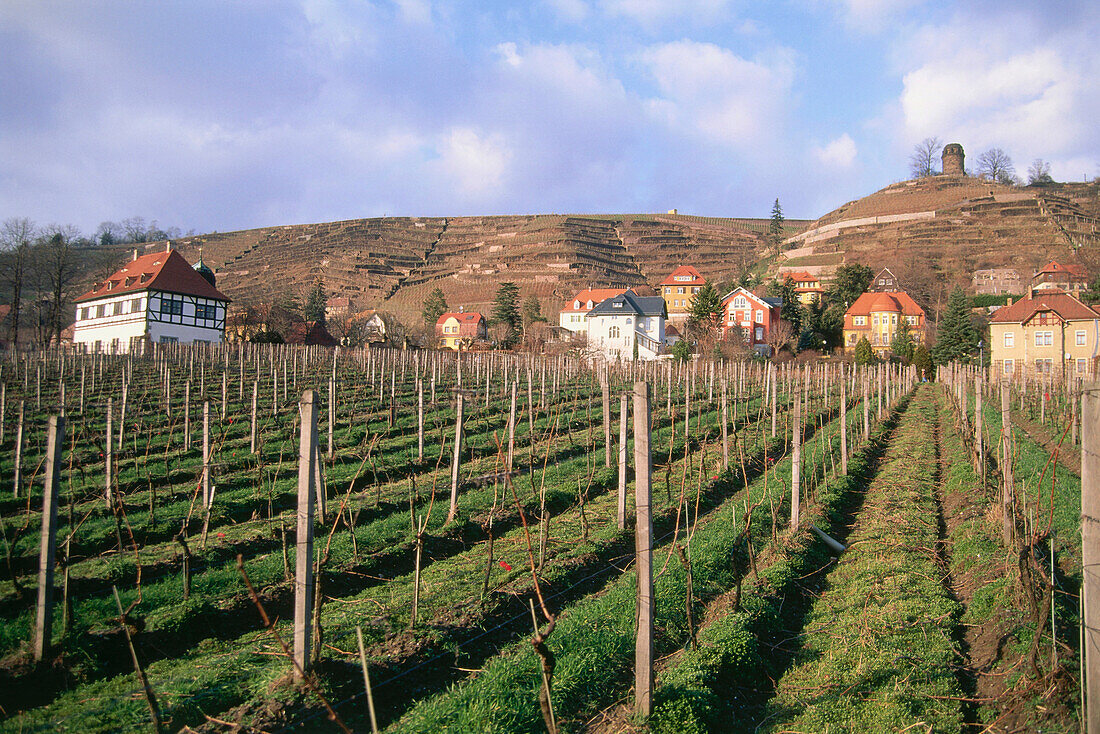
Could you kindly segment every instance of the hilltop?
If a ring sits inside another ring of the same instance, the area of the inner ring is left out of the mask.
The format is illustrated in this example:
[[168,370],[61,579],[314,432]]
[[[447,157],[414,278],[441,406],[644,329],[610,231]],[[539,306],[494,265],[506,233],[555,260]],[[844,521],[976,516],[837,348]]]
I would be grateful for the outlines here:
[[1093,253],[1100,244],[1100,187],[1096,183],[1008,186],[965,175],[943,175],[895,183],[870,195],[845,204],[819,218],[788,239],[780,270],[806,270],[826,276],[839,264],[858,262],[877,269],[887,265],[924,305],[936,306],[955,285],[969,288],[973,270],[1006,266],[1017,269],[1025,278],[1051,259],[1066,263],[1079,262],[1096,270]]

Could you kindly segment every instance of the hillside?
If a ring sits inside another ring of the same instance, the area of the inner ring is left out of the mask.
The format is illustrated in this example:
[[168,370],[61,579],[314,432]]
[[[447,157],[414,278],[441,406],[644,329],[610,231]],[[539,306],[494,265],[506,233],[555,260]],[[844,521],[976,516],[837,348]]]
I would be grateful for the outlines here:
[[[766,220],[711,218],[673,214],[637,215],[537,215],[437,218],[385,218],[275,227],[188,237],[172,242],[189,260],[197,260],[201,246],[204,261],[216,271],[219,288],[241,305],[302,294],[314,280],[321,277],[330,296],[346,296],[358,307],[390,310],[403,319],[415,319],[427,294],[436,287],[442,288],[452,306],[464,305],[468,310],[488,310],[499,282],[516,281],[522,296],[537,295],[548,313],[586,285],[653,286],[680,263],[691,263],[710,279],[727,279],[763,255]],[[795,232],[807,223],[789,220],[788,231]]]
[[934,305],[955,285],[969,286],[973,270],[997,267],[1013,267],[1026,277],[1051,259],[1089,265],[1100,242],[1100,188],[1095,184],[1057,184],[1041,187],[1018,187],[1002,185],[967,176],[938,176],[897,183],[829,212],[786,241],[789,249],[781,269],[807,270],[826,275],[843,262],[860,262],[875,269],[887,266],[928,305]]

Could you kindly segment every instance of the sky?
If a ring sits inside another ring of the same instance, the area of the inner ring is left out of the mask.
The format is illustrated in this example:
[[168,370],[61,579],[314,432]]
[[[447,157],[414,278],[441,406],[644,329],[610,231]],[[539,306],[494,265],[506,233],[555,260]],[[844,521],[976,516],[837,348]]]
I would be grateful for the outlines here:
[[1048,161],[1055,180],[1079,181],[1100,176],[1100,4],[1092,0],[922,2],[918,0],[532,0],[514,3],[449,0],[129,0],[2,0],[0,11],[0,218],[27,217],[40,224],[72,224],[91,234],[101,222],[139,216],[167,227],[206,232],[378,216],[446,216],[539,213],[630,213],[667,211],[709,216],[768,217],[777,198],[788,217],[810,219],[906,177],[913,145],[930,136],[964,145],[970,170],[981,152],[997,146],[1010,154],[1021,177],[1036,157]]

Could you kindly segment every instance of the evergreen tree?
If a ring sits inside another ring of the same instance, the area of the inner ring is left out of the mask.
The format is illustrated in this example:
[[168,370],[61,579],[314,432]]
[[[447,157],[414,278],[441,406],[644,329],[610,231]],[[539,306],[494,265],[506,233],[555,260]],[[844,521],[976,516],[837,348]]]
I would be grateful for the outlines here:
[[782,211],[778,198],[775,199],[771,214],[771,219],[768,229],[768,235],[772,245],[777,255],[780,250],[782,245],[785,218]]
[[524,328],[529,327],[532,323],[541,322],[546,322],[548,319],[541,314],[541,306],[537,297],[533,295],[524,300],[522,308],[522,320]]
[[922,344],[917,344],[913,351],[912,364],[917,368],[918,376],[922,379],[931,379],[933,372],[933,367],[932,359],[926,347]]
[[956,288],[949,297],[946,309],[940,320],[936,343],[932,350],[931,355],[937,365],[942,365],[953,361],[970,362],[978,350],[979,334],[972,321],[969,301],[961,288]]
[[671,348],[671,352],[675,359],[682,362],[690,360],[692,353],[692,348],[689,342],[685,339],[680,339],[675,342]]
[[706,328],[713,328],[720,323],[722,311],[721,297],[713,285],[707,283],[695,294],[689,318],[696,325]]
[[867,365],[875,363],[876,359],[871,345],[866,337],[862,337],[857,344],[855,350],[855,360],[858,365]]
[[306,303],[303,308],[303,316],[306,321],[315,321],[324,327],[326,315],[327,299],[322,279],[317,279],[307,295]]
[[448,306],[445,295],[441,288],[436,287],[429,295],[423,303],[422,314],[425,324],[430,327],[434,327],[441,316],[448,311]]
[[901,314],[899,327],[896,335],[891,345],[891,348],[895,355],[902,359],[903,363],[908,365],[912,358],[915,345],[908,319],[904,314]]
[[518,288],[514,282],[505,282],[500,284],[495,298],[489,324],[501,324],[507,326],[507,331],[503,341],[503,345],[510,346],[515,343],[517,333],[521,324],[521,318],[519,308],[519,293]]

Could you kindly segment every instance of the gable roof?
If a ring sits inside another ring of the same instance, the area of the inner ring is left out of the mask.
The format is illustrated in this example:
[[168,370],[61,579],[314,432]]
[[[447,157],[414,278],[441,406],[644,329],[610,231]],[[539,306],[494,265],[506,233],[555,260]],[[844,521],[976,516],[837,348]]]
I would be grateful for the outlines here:
[[1094,319],[1098,317],[1098,313],[1070,294],[1061,291],[1047,290],[1036,290],[1032,296],[1022,298],[1011,305],[999,308],[990,319],[994,323],[1025,323],[1040,311],[1052,311],[1065,320],[1073,320]]
[[869,291],[860,295],[854,303],[845,312],[845,317],[869,315],[873,312],[881,312],[885,311],[898,312],[913,316],[925,316],[923,309],[904,291],[880,292]]
[[1036,272],[1034,276],[1045,275],[1063,276],[1085,280],[1087,279],[1087,273],[1083,266],[1077,264],[1063,265],[1055,261],[1052,261]]
[[587,314],[585,318],[620,315],[626,313],[641,316],[661,316],[667,318],[667,307],[664,299],[660,297],[645,297],[637,296],[631,291],[627,290],[617,296],[607,299],[593,307]]
[[785,278],[798,282],[816,282],[820,280],[820,278],[804,271],[799,271],[797,272],[787,272],[783,274]]
[[[577,293],[561,311],[564,313],[583,313],[589,310],[586,305],[589,300],[593,301],[594,306],[605,300],[616,296],[624,292],[629,289],[623,288],[600,288],[596,289],[584,289]],[[578,300],[581,304],[579,308],[574,308],[573,306]]]
[[721,299],[721,304],[724,309],[728,301],[732,299],[738,294],[743,295],[760,305],[768,307],[781,307],[783,303],[782,298],[762,296],[754,293],[746,288],[739,286],[731,291]]
[[[672,271],[659,285],[700,285],[706,282],[700,273],[693,267],[689,265],[681,265]],[[690,276],[690,280],[677,280],[677,277],[683,277]]]
[[448,319],[453,318],[457,320],[460,326],[470,324],[475,324],[484,319],[483,315],[478,312],[448,312],[441,315],[437,321],[437,325],[443,325]]
[[231,301],[200,274],[175,250],[158,252],[137,257],[129,262],[105,280],[94,283],[92,289],[75,299],[75,303],[130,293],[137,293],[153,290],[200,297],[227,302]]

